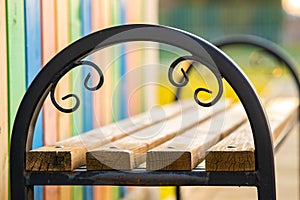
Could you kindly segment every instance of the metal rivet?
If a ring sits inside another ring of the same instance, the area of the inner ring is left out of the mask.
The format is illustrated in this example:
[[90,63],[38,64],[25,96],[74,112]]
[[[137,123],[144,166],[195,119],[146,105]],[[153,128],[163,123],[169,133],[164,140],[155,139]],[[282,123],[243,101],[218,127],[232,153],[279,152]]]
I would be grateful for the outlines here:
[[177,147],[173,146],[168,146],[167,148],[171,149],[175,149]]
[[55,146],[55,148],[64,148],[64,146],[62,145],[59,145]]
[[111,149],[117,149],[119,147],[113,146],[108,147]]

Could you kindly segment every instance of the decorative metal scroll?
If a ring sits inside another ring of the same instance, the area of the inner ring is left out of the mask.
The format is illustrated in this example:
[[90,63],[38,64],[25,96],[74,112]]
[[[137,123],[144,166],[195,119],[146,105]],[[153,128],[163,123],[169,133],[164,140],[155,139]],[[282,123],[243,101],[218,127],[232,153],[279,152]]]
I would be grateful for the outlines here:
[[[188,72],[193,65],[194,62],[198,62],[201,63],[197,57],[193,56],[183,56],[178,58],[170,65],[168,73],[168,77],[170,81],[174,86],[178,87],[182,87],[186,86],[189,81]],[[201,87],[197,88],[194,92],[194,99],[199,106],[207,107],[211,106],[218,102],[218,101],[221,97],[223,93],[223,88],[222,77],[217,68],[212,66],[209,66],[205,65],[214,75],[215,76],[219,86],[217,95],[209,102],[203,102],[198,98],[198,94],[201,92],[205,92],[211,94],[213,93],[213,91],[206,88]],[[180,69],[183,75],[181,82],[176,82],[173,77],[173,73],[176,66],[180,63],[187,60],[193,61],[192,62],[192,63],[186,71],[182,68]]]
[[56,76],[51,87],[50,96],[51,100],[53,104],[58,110],[62,112],[69,113],[73,112],[78,109],[79,105],[80,105],[80,101],[79,97],[75,94],[68,94],[60,99],[65,100],[69,98],[74,98],[75,100],[75,105],[71,108],[64,108],[57,103],[55,96],[55,90],[60,79],[71,70],[76,67],[78,66],[82,66],[86,65],[91,67],[95,69],[97,72],[99,76],[99,80],[96,86],[89,86],[88,84],[90,77],[91,79],[91,75],[92,74],[88,73],[84,81],[84,87],[88,90],[93,91],[98,90],[102,86],[104,82],[104,78],[103,73],[99,67],[94,63],[90,61],[78,61],[73,63]]

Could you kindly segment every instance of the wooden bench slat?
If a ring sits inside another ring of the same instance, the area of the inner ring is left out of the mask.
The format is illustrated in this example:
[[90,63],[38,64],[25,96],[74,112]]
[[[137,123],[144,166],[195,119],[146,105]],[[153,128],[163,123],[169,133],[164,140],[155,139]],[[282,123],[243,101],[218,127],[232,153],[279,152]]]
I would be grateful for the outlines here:
[[266,111],[268,115],[270,122],[271,132],[272,130],[273,141],[274,147],[276,147],[283,137],[286,135],[287,131],[285,131],[286,127],[288,129],[294,125],[297,121],[298,117],[298,111],[299,103],[298,98],[278,98],[273,100],[269,103]]
[[155,107],[148,112],[142,113],[113,124],[108,125],[68,139],[60,141],[53,145],[46,146],[26,152],[26,171],[70,171],[86,164],[86,160],[85,156],[87,150],[100,146],[124,137],[144,128],[159,122],[176,116],[184,112],[197,108],[199,106],[192,100],[183,100],[160,107]]
[[172,140],[165,143],[147,152],[147,160],[146,162],[147,170],[191,170],[204,160],[206,150],[239,126],[246,121],[247,117],[245,112],[241,104],[232,106],[234,108],[229,109],[224,112],[214,116],[211,119],[204,122],[200,125],[183,133],[183,134],[176,137]]
[[146,152],[151,149],[175,137],[175,136],[207,119],[214,114],[223,110],[230,104],[228,103],[220,102],[213,107],[207,108],[198,106],[198,109],[193,109],[188,112],[184,112],[183,114],[165,121],[156,124],[156,125],[146,128],[131,135],[104,146],[87,152],[87,170],[131,170],[137,167],[141,164],[146,161]]
[[[205,159],[206,171],[255,171],[255,148],[251,128],[249,123],[247,123],[222,140],[217,144],[208,150],[207,155]],[[297,116],[299,103],[297,98],[279,98],[273,100],[266,105],[266,111],[268,115],[271,129],[273,136],[274,144],[276,144],[278,139],[281,134],[285,134],[284,130],[286,126],[291,126],[292,122],[297,120],[298,114]]]

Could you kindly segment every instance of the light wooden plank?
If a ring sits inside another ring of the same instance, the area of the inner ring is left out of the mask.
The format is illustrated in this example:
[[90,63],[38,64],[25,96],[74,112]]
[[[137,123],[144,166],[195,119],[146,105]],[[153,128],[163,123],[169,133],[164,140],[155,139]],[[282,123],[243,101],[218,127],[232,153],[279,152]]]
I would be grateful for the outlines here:
[[[206,158],[206,171],[255,171],[255,156],[254,154],[255,148],[251,128],[249,124],[245,124],[230,135],[208,150]],[[273,138],[275,145],[277,139],[280,138],[280,134],[284,134],[284,130],[292,124],[297,120],[297,113],[299,104],[298,99],[294,98],[279,98],[272,101],[266,105],[266,111],[268,114],[271,130],[273,134]]]
[[0,171],[1,169],[0,178],[0,199],[8,199],[8,173],[9,175],[8,168],[8,144],[9,140],[8,123],[8,79],[7,72],[8,68],[7,63],[7,50],[6,25],[6,5],[5,0],[1,0],[0,3],[0,72],[1,70],[0,77],[0,97],[1,95],[0,102]]
[[255,171],[255,165],[254,146],[251,128],[249,124],[245,124],[230,135],[208,150],[205,160],[206,171]]
[[196,125],[201,122],[208,119],[212,115],[225,109],[224,102],[217,105],[213,108],[212,107],[208,108],[199,107],[182,113],[182,114],[168,120],[160,122],[156,124],[136,132],[128,136],[87,152],[87,170],[110,170],[114,169],[119,170],[131,170],[146,161],[146,152],[151,149],[171,139]]
[[147,152],[147,160],[146,162],[147,170],[151,171],[158,170],[191,170],[204,160],[206,150],[226,136],[246,121],[247,117],[245,112],[241,104],[238,104],[217,115],[215,115],[208,120],[189,130],[167,142]]
[[286,98],[282,97],[284,98],[277,98],[273,100],[272,100],[268,103],[266,111],[268,115],[272,132],[273,139],[273,143],[274,147],[276,147],[286,135],[288,129],[292,128],[295,124],[298,118],[298,111],[299,103],[298,98]]
[[[114,141],[150,126],[153,124],[164,123],[164,120],[170,118],[174,118],[183,111],[188,111],[193,110],[198,107],[195,102],[188,100],[184,101],[181,101],[161,107],[157,107],[147,112],[128,118],[117,123],[114,123],[101,128],[90,131],[84,134],[66,139],[55,144],[42,147],[31,151],[26,154],[26,170],[33,171],[70,171],[85,164],[85,154],[87,150],[95,148],[110,142]],[[40,163],[42,158],[47,158],[47,162]]]

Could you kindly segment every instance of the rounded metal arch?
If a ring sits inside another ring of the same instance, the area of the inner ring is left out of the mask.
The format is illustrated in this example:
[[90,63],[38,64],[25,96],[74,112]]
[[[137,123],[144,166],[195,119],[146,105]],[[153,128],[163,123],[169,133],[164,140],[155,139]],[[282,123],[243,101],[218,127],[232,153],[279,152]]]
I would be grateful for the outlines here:
[[[248,79],[235,63],[227,56],[214,46],[201,38],[186,32],[171,28],[157,25],[151,25],[138,24],[134,25],[127,25],[114,27],[102,30],[89,35],[73,43],[60,52],[50,61],[46,65],[35,78],[26,93],[19,107],[15,120],[12,133],[10,156],[11,190],[11,195],[12,199],[18,199],[27,196],[29,191],[25,187],[24,171],[25,167],[25,154],[31,147],[33,132],[37,116],[47,95],[50,92],[51,86],[55,81],[55,76],[73,63],[78,61],[96,51],[105,47],[124,42],[137,41],[150,41],[164,43],[181,48],[189,52],[194,56],[200,58],[203,64],[210,65],[214,65],[218,69],[222,76],[231,86],[235,91],[243,104],[246,111],[252,128],[255,141],[256,152],[256,165],[258,177],[261,186],[265,188],[270,193],[262,199],[271,199],[275,194],[274,166],[273,149],[269,125],[265,113],[258,96],[254,88]],[[260,176],[261,172],[265,176]]]
[[231,35],[233,36],[229,36],[217,39],[218,40],[213,41],[213,44],[222,49],[223,47],[237,45],[246,45],[255,47],[259,48],[275,58],[277,61],[285,65],[292,77],[296,86],[298,91],[298,95],[300,95],[300,82],[297,71],[297,64],[285,51],[285,50],[271,41],[257,36],[251,35]]

